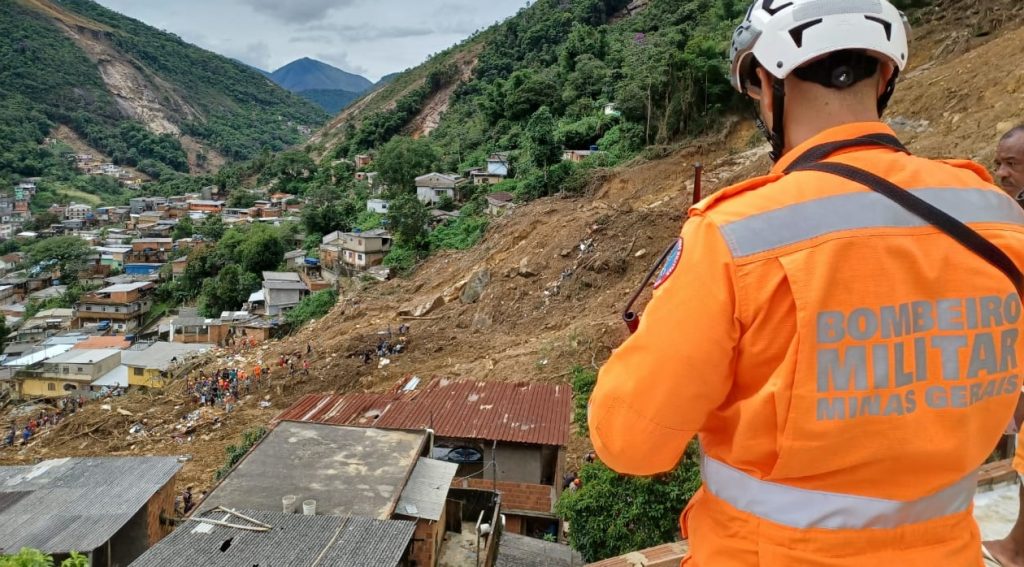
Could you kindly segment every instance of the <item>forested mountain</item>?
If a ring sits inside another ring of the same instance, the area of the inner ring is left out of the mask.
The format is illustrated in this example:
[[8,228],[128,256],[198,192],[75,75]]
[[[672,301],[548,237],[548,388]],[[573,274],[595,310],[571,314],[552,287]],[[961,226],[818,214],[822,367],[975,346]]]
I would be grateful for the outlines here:
[[536,196],[555,189],[563,178],[548,171],[561,157],[554,148],[587,148],[597,144],[613,161],[630,157],[647,145],[667,143],[706,130],[737,103],[724,72],[725,50],[733,27],[746,8],[746,0],[539,0],[512,17],[396,78],[363,106],[338,118],[310,142],[331,159],[379,148],[397,134],[427,137],[438,157],[438,168],[457,172],[481,165],[489,152],[510,151],[517,155],[518,179],[532,184],[527,193]]
[[6,0],[0,3],[0,174],[28,176],[42,174],[50,157],[40,143],[61,125],[68,127],[79,139],[119,164],[132,166],[156,178],[169,171],[201,170],[208,161],[252,158],[264,148],[279,150],[302,141],[302,129],[320,125],[327,115],[315,105],[276,86],[257,71],[184,42],[176,36],[155,29],[87,0]]
[[270,78],[279,85],[293,92],[299,92],[311,90],[342,90],[355,93],[361,93],[373,87],[373,83],[364,77],[342,70],[323,62],[308,58],[303,58],[292,62],[278,69],[270,74]]
[[[510,18],[396,77],[370,99],[359,102],[334,120],[309,142],[314,154],[332,159],[377,150],[397,135],[425,139],[437,156],[437,170],[462,172],[481,165],[489,152],[512,152],[519,182],[504,188],[530,197],[560,190],[570,168],[560,162],[559,149],[587,149],[596,144],[603,152],[604,165],[630,158],[647,146],[669,144],[712,129],[731,111],[747,111],[747,104],[732,90],[727,75],[727,49],[734,27],[750,4],[748,0],[538,0]],[[900,5],[920,4],[920,0],[903,0]]]
[[312,89],[296,93],[304,98],[318,105],[330,114],[336,114],[347,107],[361,96],[362,94],[344,90],[316,89]]

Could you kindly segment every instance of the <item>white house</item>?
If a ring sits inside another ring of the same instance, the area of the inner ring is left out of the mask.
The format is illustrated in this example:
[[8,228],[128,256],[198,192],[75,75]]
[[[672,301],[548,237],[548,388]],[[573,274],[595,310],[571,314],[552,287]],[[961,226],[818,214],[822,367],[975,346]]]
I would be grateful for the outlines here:
[[93,209],[91,206],[83,204],[76,204],[72,203],[65,211],[65,215],[68,220],[84,220],[93,213]]
[[369,199],[367,202],[367,211],[376,213],[381,214],[387,214],[388,212],[389,203],[387,200],[379,199]]
[[417,189],[417,196],[420,201],[425,204],[437,204],[446,196],[457,201],[458,190],[466,183],[462,177],[455,174],[444,174],[435,172],[423,176],[417,177],[415,181]]
[[494,176],[507,177],[509,173],[509,158],[507,153],[495,153],[488,157],[487,162],[487,173]]

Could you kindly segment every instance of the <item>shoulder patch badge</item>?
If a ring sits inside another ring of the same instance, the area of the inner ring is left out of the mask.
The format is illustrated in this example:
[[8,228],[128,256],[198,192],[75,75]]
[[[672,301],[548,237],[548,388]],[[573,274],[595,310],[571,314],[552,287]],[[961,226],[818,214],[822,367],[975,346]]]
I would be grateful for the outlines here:
[[654,289],[658,289],[662,285],[672,276],[678,266],[681,257],[683,246],[683,238],[678,238],[675,244],[669,253],[661,270],[654,284]]

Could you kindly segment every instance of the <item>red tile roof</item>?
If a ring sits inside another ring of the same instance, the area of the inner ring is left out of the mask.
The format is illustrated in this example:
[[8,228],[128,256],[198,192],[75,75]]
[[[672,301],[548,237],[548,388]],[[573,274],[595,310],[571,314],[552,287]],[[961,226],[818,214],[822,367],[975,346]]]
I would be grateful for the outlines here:
[[441,378],[411,391],[398,390],[385,393],[361,393],[342,395],[306,395],[276,419],[392,429],[433,429],[438,437],[492,440],[521,443],[564,446],[568,443],[572,408],[571,386],[561,384],[454,381]]

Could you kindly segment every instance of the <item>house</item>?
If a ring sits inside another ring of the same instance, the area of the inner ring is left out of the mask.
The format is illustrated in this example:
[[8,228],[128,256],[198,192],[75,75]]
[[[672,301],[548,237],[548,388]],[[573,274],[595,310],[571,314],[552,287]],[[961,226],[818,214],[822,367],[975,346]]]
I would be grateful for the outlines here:
[[72,347],[73,350],[107,349],[126,350],[131,346],[131,342],[120,336],[91,336],[81,341],[77,342]]
[[190,200],[188,203],[188,210],[192,212],[199,212],[211,214],[220,214],[224,208],[225,203],[223,201],[205,200]]
[[[285,280],[264,280],[262,286],[262,292],[266,307],[266,315],[271,316],[281,315],[297,306],[311,292],[306,284],[299,280],[295,281]],[[298,274],[294,275],[298,278]]]
[[150,282],[114,285],[83,295],[75,306],[76,328],[96,327],[100,329],[111,328],[115,331],[127,334],[141,326],[153,305],[152,293],[156,286]]
[[84,221],[94,217],[94,212],[92,207],[88,205],[71,203],[67,208],[65,214],[67,220],[75,220]]
[[300,275],[296,272],[275,272],[266,271],[262,272],[263,281],[273,281],[296,282],[301,281]]
[[121,351],[116,349],[86,350],[75,350],[72,346],[71,350],[43,361],[41,370],[24,370],[15,375],[21,398],[66,396],[88,390],[91,383],[120,365],[121,361]]
[[285,253],[284,260],[286,266],[290,267],[299,268],[304,264],[304,260],[306,256],[306,251],[302,249],[298,249]]
[[445,196],[453,200],[458,200],[461,187],[465,185],[465,181],[462,177],[455,174],[444,174],[435,172],[415,178],[415,184],[417,188],[417,197],[422,203],[430,205],[438,204]]
[[121,353],[121,363],[128,368],[128,385],[138,387],[149,387],[162,388],[174,366],[211,349],[216,345],[208,344],[190,344],[157,342],[148,344],[137,344]]
[[574,163],[582,163],[584,160],[597,152],[596,147],[589,150],[565,150],[563,153],[563,161],[568,161]]
[[52,459],[29,465],[0,467],[0,533],[2,552],[15,552],[27,546],[53,556],[58,564],[73,551],[86,555],[92,565],[128,565],[167,535],[170,529],[161,519],[174,516],[175,478],[182,466],[176,457],[89,457]]
[[138,197],[129,199],[129,213],[135,215],[139,215],[148,211],[156,211],[157,208],[168,203],[168,199],[164,197]]
[[355,168],[360,169],[368,166],[373,162],[372,156],[364,154],[360,154],[355,157]]
[[[249,519],[241,519],[218,510],[193,515],[191,524],[175,531],[133,563],[131,567],[166,567],[170,565],[261,565],[274,566],[297,565],[405,567],[402,561],[415,527],[409,522],[348,517],[327,517],[243,509],[236,512]],[[222,521],[256,527],[252,520],[274,528],[266,532],[245,530],[224,526]],[[203,518],[218,523],[204,523]],[[225,548],[224,541],[231,541]]]
[[73,317],[73,309],[61,308],[56,308],[38,312],[35,316],[22,324],[14,334],[16,342],[27,342],[36,343],[70,328]]
[[15,287],[12,285],[0,284],[0,305],[5,305],[16,302],[15,295]]
[[486,195],[487,207],[487,213],[493,216],[502,216],[507,211],[514,207],[514,195],[507,192],[497,192]]
[[351,273],[364,271],[371,267],[380,265],[391,249],[393,239],[389,232],[379,229],[365,232],[341,233],[333,233],[324,239],[330,241],[321,246],[321,260],[323,267],[331,271]]
[[397,431],[285,421],[279,423],[210,493],[200,505],[199,514],[219,508],[280,511],[284,496],[294,496],[296,503],[314,500],[318,516],[407,521],[416,531],[402,546],[404,565],[436,566],[444,543],[449,511],[459,509],[459,505],[448,505],[457,466],[423,457],[429,450],[429,433],[425,431]]
[[308,395],[280,415],[279,419],[402,430],[430,428],[437,435],[431,457],[459,464],[457,486],[468,488],[496,488],[501,495],[506,532],[527,535],[538,532],[561,533],[554,506],[560,493],[572,412],[571,387],[552,384],[434,380],[422,386],[416,377],[404,387],[384,393],[362,393],[342,395]]
[[[224,338],[216,336],[221,323],[219,320],[199,316],[198,309],[182,307],[179,311],[178,317],[173,319],[168,328],[168,341],[174,343],[198,343],[221,344]],[[160,330],[163,332],[163,325]]]
[[372,212],[383,215],[388,213],[389,201],[382,199],[369,199],[367,202],[367,211]]
[[508,153],[493,153],[487,159],[487,163],[486,168],[478,169],[472,171],[470,175],[473,185],[487,185],[499,183],[509,177],[510,165]]
[[[497,567],[522,567],[533,566],[556,567],[581,567],[585,565],[589,567],[595,567],[596,564],[586,564],[583,560],[581,554],[572,549],[568,545],[506,532],[502,534],[496,562]],[[639,565],[646,567],[652,567],[656,564],[646,563],[625,563],[620,567],[635,567]],[[680,556],[673,564],[657,564],[661,567],[679,567],[681,560]]]

